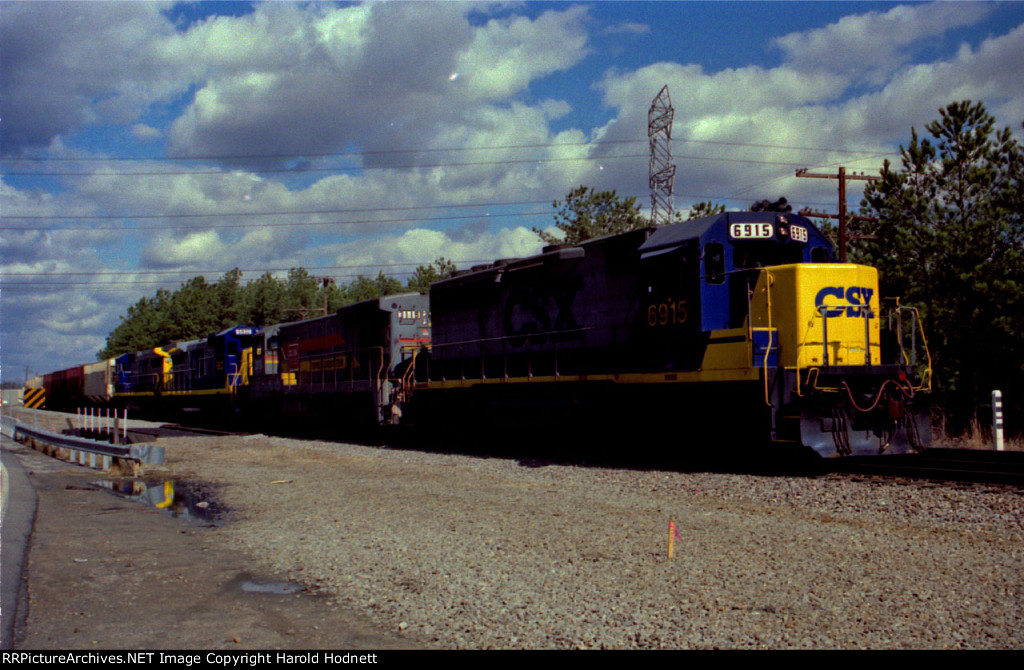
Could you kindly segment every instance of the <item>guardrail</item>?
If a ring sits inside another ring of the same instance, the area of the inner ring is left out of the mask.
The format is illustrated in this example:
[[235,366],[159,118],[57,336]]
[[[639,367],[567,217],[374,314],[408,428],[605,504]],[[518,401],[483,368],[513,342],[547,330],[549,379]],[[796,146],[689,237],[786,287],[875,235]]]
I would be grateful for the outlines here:
[[157,465],[164,464],[164,447],[147,444],[120,445],[56,433],[15,423],[13,430],[13,439],[49,455],[93,468],[108,470],[118,463],[123,463],[129,466],[133,474],[137,474],[142,463]]

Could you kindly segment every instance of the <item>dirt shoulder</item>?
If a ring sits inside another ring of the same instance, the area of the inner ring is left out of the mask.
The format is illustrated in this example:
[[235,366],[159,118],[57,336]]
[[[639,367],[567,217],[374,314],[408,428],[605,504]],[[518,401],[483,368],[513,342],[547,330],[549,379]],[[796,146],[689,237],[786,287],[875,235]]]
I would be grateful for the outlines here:
[[[307,591],[285,594],[243,590],[243,584],[269,585],[285,581],[282,576],[251,571],[257,560],[223,546],[222,529],[174,518],[165,512],[98,490],[91,482],[100,478],[95,471],[59,462],[5,439],[2,448],[16,456],[38,496],[38,506],[25,565],[27,599],[19,603],[19,625],[14,638],[14,649],[336,649],[389,649],[416,648],[415,644],[393,633],[380,631],[355,613],[326,597]],[[15,577],[5,570],[3,580]]]

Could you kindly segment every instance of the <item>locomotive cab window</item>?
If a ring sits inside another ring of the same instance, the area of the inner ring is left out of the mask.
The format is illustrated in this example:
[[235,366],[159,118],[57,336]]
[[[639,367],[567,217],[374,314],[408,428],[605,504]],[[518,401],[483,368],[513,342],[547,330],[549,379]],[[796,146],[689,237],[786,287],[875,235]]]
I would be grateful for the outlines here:
[[694,280],[697,274],[695,264],[696,258],[695,245],[688,244],[668,251],[658,253],[643,260],[643,274],[648,293],[679,293]]
[[725,280],[725,261],[724,244],[717,242],[710,242],[704,245],[704,260],[705,278],[708,284],[722,284]]
[[825,263],[832,262],[834,259],[833,255],[829,249],[822,247],[815,247],[811,249],[811,263]]
[[804,262],[804,247],[794,245],[784,245],[774,241],[763,241],[761,242],[738,243],[734,245],[733,256],[734,266],[739,269],[757,268]]

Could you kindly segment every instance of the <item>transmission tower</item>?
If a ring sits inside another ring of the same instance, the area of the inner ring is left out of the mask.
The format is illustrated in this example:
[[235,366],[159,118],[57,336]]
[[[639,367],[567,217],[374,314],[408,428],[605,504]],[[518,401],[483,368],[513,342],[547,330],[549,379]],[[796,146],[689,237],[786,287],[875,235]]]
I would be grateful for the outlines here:
[[674,112],[666,84],[652,102],[648,116],[648,130],[650,149],[649,183],[651,191],[651,219],[654,226],[670,223],[673,215],[673,192],[676,167],[671,161],[671,130]]

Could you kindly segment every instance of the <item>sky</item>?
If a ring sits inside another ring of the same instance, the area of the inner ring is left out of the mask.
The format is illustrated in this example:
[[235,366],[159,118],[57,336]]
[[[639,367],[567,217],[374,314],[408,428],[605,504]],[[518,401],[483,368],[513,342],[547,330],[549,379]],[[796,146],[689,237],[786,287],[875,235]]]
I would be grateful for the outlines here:
[[[1020,138],[1024,95],[1024,2],[635,2],[466,2],[300,3],[18,2],[0,5],[0,377],[15,380],[92,361],[130,305],[201,274],[211,282],[237,266],[247,281],[300,266],[343,283],[381,271],[405,280],[414,269],[444,255],[460,268],[541,251],[535,228],[554,230],[554,202],[581,185],[631,196],[649,208],[648,108],[666,84],[675,113],[671,134],[677,211],[707,199],[737,210],[784,195],[796,208],[836,211],[838,181],[795,178],[796,168],[835,174],[839,166],[874,175],[883,164],[952,101],[976,100]],[[862,182],[850,183],[848,201],[858,204]]]

